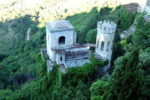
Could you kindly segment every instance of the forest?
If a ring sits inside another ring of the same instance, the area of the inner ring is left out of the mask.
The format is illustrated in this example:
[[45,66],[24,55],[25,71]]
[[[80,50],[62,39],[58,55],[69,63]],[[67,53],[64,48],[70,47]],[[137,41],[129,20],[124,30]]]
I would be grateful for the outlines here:
[[[28,7],[24,7],[23,10],[17,7],[21,4],[21,1],[14,0],[14,2],[10,2],[7,4],[0,5],[0,100],[150,100],[150,68],[147,66],[150,66],[150,22],[147,22],[144,18],[145,12],[141,13],[136,11],[128,10],[126,5],[122,5],[117,2],[119,0],[107,0],[107,2],[102,5],[101,0],[93,0],[85,3],[81,3],[80,5],[69,8],[65,7],[65,3],[69,0],[44,0],[44,2]],[[94,55],[92,51],[90,57],[91,63],[87,63],[82,66],[73,68],[67,68],[67,72],[64,74],[59,71],[59,65],[54,65],[51,73],[47,71],[46,61],[44,57],[39,53],[42,48],[46,48],[46,35],[45,22],[63,19],[69,20],[74,27],[77,34],[77,43],[95,43],[96,39],[97,29],[97,23],[101,20],[106,20],[115,22],[117,25],[117,29],[115,35],[111,65],[111,67],[107,75],[100,70],[109,63],[107,60],[103,62],[96,58],[95,59]],[[120,35],[123,31],[128,29],[134,22],[136,20],[136,31],[125,39],[121,39]],[[29,39],[27,39],[27,34],[29,31],[30,35]],[[7,8],[12,7],[11,10]],[[5,11],[1,11],[4,9]]]

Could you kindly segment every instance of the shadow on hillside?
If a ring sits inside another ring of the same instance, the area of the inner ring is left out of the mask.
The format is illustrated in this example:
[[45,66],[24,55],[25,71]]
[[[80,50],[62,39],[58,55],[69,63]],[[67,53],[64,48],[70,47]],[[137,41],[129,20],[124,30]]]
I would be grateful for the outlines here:
[[[33,16],[34,17],[37,18],[36,16],[26,15],[25,16],[11,20],[7,21],[4,23],[0,22],[0,59],[1,57],[0,66],[0,76],[4,76],[2,75],[5,74],[5,77],[0,77],[0,81],[1,79],[4,85],[3,88],[5,88],[11,84],[13,87],[15,83],[16,85],[14,86],[19,86],[23,84],[27,81],[35,79],[38,75],[38,71],[39,69],[37,65],[36,56],[37,55],[39,54],[40,48],[45,47],[45,27],[43,28],[39,28],[37,27],[39,23],[38,21],[32,21]],[[30,31],[30,40],[27,41],[26,39],[27,31],[30,29],[28,28],[32,29]],[[4,70],[3,66],[6,66]],[[1,71],[3,72],[5,73],[1,73]]]

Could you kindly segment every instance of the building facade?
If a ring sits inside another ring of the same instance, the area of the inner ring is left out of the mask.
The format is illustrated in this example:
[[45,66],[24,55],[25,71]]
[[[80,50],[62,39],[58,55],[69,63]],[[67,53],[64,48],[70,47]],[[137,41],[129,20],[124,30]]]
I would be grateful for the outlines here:
[[58,21],[50,22],[46,23],[46,31],[47,49],[47,53],[52,63],[55,63],[60,65],[64,65],[66,67],[71,67],[80,66],[85,63],[88,62],[89,62],[89,48],[88,50],[87,45],[82,45],[76,44],[76,36],[77,36],[73,26],[72,25],[68,20],[56,20]]
[[[89,45],[87,44],[77,44],[76,41],[77,34],[76,33],[73,26],[72,25],[68,20],[56,20],[58,21],[50,22],[46,23],[46,36],[47,48],[47,52],[49,59],[50,59],[48,63],[51,63],[65,66],[66,67],[72,67],[81,66],[85,63],[90,63],[90,54]],[[116,28],[116,24],[112,22],[103,20],[105,21],[102,21],[98,22],[97,26],[97,30],[96,45],[94,43],[95,49],[95,56],[100,59],[103,60],[107,60],[108,58],[110,62],[112,53],[113,44]],[[111,67],[110,66],[110,63],[109,63],[107,68]]]

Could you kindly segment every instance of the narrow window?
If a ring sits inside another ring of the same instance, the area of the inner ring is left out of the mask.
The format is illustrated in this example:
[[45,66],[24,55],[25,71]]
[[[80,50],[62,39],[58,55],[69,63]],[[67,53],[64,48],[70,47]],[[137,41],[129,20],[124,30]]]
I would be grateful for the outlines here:
[[97,49],[99,45],[99,39],[97,42]]
[[104,41],[102,41],[101,44],[101,51],[105,50],[104,49]]
[[60,61],[62,61],[62,55],[60,58]]
[[107,45],[107,51],[109,51],[110,40],[109,42],[108,40]]
[[59,38],[59,44],[61,45],[65,44],[65,38],[66,37],[62,36],[60,37]]

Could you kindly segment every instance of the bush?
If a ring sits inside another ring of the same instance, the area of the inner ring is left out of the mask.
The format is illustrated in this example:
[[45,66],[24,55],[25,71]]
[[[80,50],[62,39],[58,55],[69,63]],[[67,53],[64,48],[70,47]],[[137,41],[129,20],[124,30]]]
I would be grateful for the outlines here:
[[4,90],[0,90],[0,100],[6,100],[7,97],[12,95],[13,93],[14,92],[8,89]]
[[145,13],[137,13],[135,20],[136,22],[136,27],[137,29],[141,29],[145,22],[144,17]]
[[91,43],[96,43],[96,41],[97,29],[93,29],[89,31],[88,32],[86,36],[86,42]]
[[121,30],[124,31],[122,30],[127,30],[132,24],[134,22],[135,14],[129,13],[126,11],[124,7],[121,7],[119,14],[120,20],[119,25],[118,25]]
[[106,91],[108,87],[108,83],[100,80],[98,81],[93,83],[90,88],[91,93],[91,97],[96,96],[102,96]]

